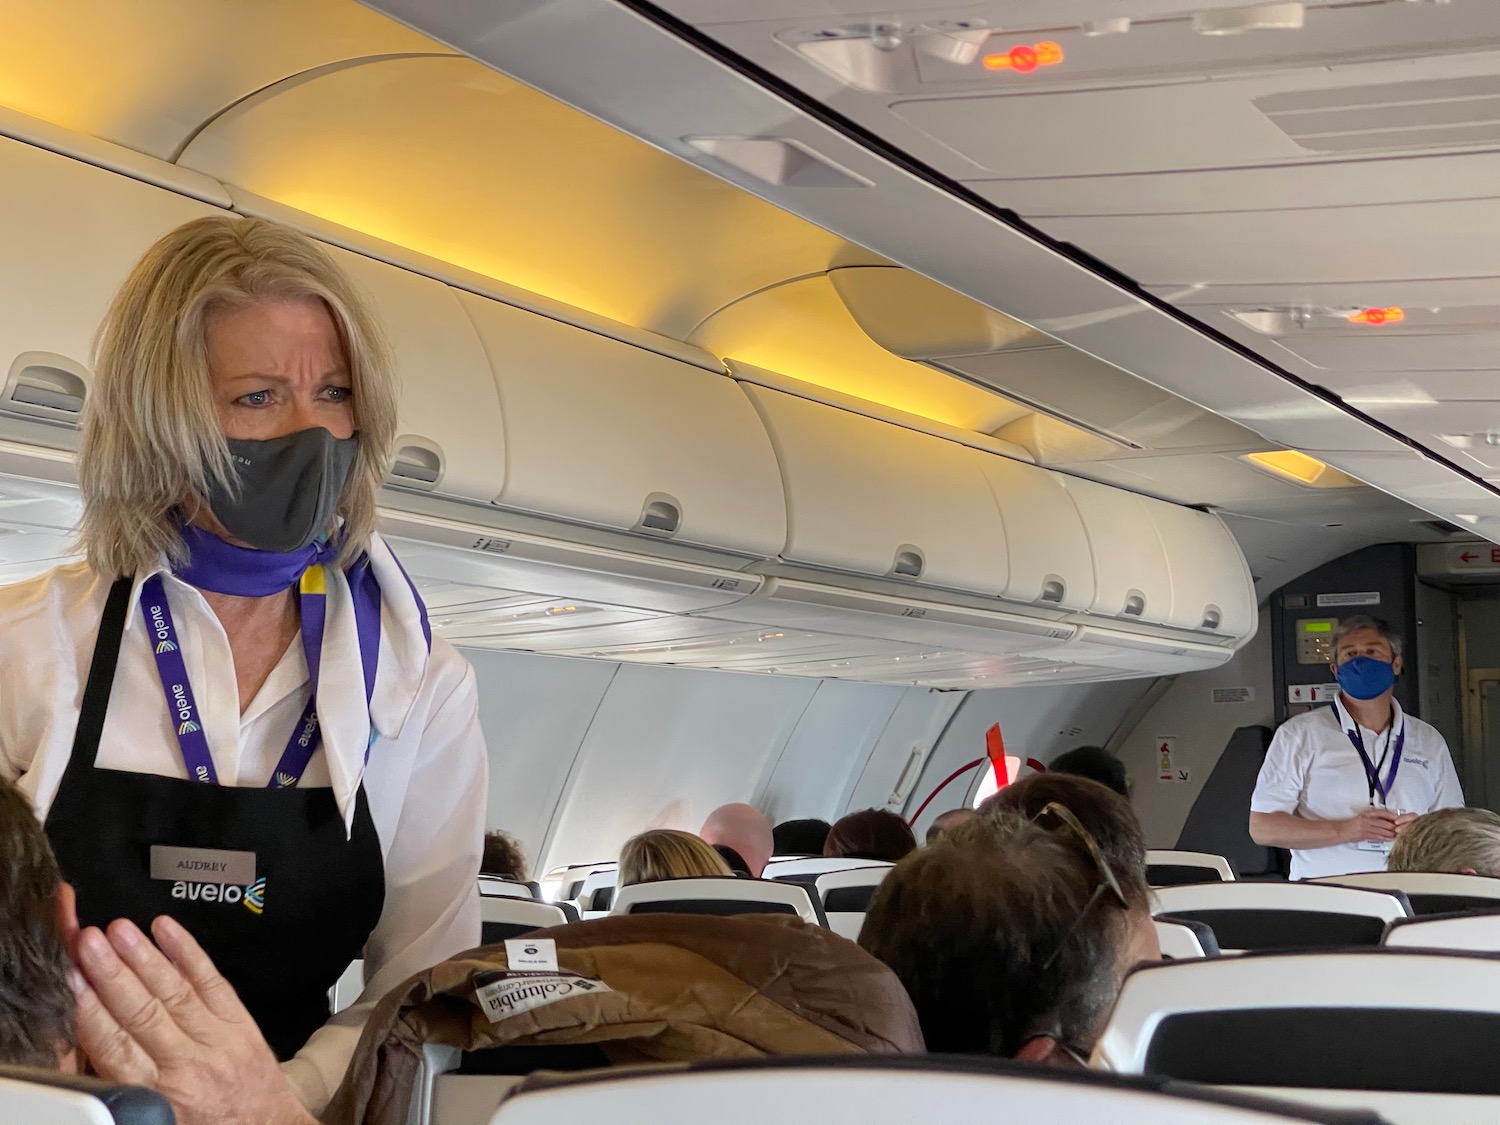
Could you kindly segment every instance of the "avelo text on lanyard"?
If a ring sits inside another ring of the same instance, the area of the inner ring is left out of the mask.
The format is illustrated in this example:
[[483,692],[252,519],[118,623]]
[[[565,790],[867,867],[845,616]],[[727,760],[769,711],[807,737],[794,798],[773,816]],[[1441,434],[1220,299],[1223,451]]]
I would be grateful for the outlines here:
[[[191,687],[178,636],[160,575],[152,575],[142,584],[141,603],[163,690],[189,779],[210,784],[218,780],[196,700]],[[326,611],[326,573],[321,565],[312,565],[303,572],[298,587],[301,624],[301,637],[309,674],[310,698],[266,787],[271,788],[296,787],[319,745],[319,726],[316,705]]]

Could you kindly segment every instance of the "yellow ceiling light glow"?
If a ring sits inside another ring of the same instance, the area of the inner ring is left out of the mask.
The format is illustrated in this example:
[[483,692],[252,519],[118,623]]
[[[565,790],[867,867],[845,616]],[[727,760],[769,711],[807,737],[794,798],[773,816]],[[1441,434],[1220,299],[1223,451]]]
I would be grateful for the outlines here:
[[726,307],[703,324],[690,340],[709,351],[827,389],[974,432],[991,434],[1031,411],[991,392],[918,363],[897,357],[873,342],[853,319],[828,278],[820,274],[764,290]]
[[1338,488],[1359,486],[1361,482],[1337,469],[1307,454],[1294,450],[1277,450],[1243,455],[1244,459],[1262,470],[1309,487],[1320,488]]

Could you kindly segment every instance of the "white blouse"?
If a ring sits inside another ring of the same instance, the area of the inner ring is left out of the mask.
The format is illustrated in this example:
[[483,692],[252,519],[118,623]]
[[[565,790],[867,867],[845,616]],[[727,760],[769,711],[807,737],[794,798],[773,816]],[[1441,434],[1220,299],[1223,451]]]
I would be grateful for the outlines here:
[[[402,579],[388,550],[378,539],[370,546],[383,591],[381,651],[374,698],[367,714],[350,595],[342,580],[330,581],[319,708],[324,743],[302,778],[303,787],[331,786],[349,825],[361,780],[384,855],[386,891],[383,913],[364,950],[367,987],[357,1003],[332,1018],[283,1069],[309,1109],[319,1114],[341,1081],[373,1003],[411,975],[479,942],[478,872],[486,814],[487,762],[472,668],[448,642],[434,637],[429,658],[422,639],[413,637],[409,592],[389,593]],[[0,589],[0,770],[29,795],[43,820],[58,790],[71,750],[89,664],[110,583],[81,563],[58,568],[39,578]],[[227,634],[198,590],[165,573],[163,578],[220,785],[265,786],[309,697],[308,669],[301,643],[295,639],[242,715]],[[183,778],[186,772],[139,606],[138,575],[97,760],[100,768]],[[364,762],[371,723],[378,737]]]

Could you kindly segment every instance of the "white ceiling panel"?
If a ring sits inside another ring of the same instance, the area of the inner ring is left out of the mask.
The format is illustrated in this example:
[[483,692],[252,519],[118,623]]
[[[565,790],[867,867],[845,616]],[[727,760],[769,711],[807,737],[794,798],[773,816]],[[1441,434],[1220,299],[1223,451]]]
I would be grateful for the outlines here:
[[[1364,335],[1283,337],[1278,342],[1290,351],[1320,368],[1353,372],[1493,371],[1500,367],[1500,329],[1489,332],[1420,335],[1389,333],[1373,330]],[[1495,391],[1500,394],[1499,379]]]
[[1346,207],[1491,196],[1500,182],[1500,152],[1418,155],[1405,158],[1381,157],[1273,165],[1262,167],[1048,178],[1035,177],[1027,167],[1025,177],[972,182],[972,186],[986,197],[1031,219],[1053,216],[1171,214],[1254,210],[1293,201],[1301,208]]
[[1298,208],[1206,214],[1047,218],[1037,224],[1055,237],[1078,244],[1140,282],[1157,286],[1202,283],[1300,283],[1312,278],[1353,283],[1389,278],[1491,276],[1500,257],[1500,198],[1360,207]]
[[[708,23],[798,20],[832,17],[878,16],[898,19],[976,16],[982,14],[1013,28],[1050,28],[1081,21],[1120,15],[1131,9],[1135,14],[1168,15],[1244,5],[1245,0],[1152,0],[1148,3],[1131,4],[1116,0],[1008,0],[957,6],[946,0],[905,0],[897,6],[883,7],[866,0],[666,0],[659,6],[692,23]],[[1311,0],[1310,7],[1335,0]]]

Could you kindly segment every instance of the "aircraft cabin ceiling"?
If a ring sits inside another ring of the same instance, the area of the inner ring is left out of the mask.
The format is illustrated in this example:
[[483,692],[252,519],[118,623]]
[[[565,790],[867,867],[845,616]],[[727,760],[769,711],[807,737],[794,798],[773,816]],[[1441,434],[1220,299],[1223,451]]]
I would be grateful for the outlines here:
[[[614,0],[354,4],[352,0],[65,0],[7,5],[0,45],[0,132],[114,167],[111,145],[180,171],[179,188],[250,213],[307,218],[323,237],[398,260],[466,288],[512,287],[676,342],[840,406],[870,402],[890,416],[1102,482],[1220,512],[1245,549],[1262,595],[1296,573],[1372,541],[1446,538],[1434,515],[1486,536],[1500,526],[1500,498],[1477,480],[1500,472],[1500,404],[1482,376],[1500,327],[1486,195],[1496,157],[1447,147],[1483,141],[1464,107],[1486,113],[1487,44],[1500,41],[1500,6],[1488,1],[1309,4],[1304,29],[1209,38],[1190,31],[1191,15],[1233,5],[1055,0],[951,6],[917,3],[890,14],[781,0],[682,0],[666,10],[895,147],[877,155],[719,62]],[[1361,419],[1271,373],[953,195],[894,160],[901,153],[1102,259],[1229,338],[1359,407]],[[1373,145],[1420,133],[1421,154],[1328,147],[1343,114],[1396,113],[1370,89],[1399,77],[1408,103],[1436,108],[1432,130],[1389,118]],[[1027,72],[955,61],[980,45],[1057,42],[1060,59]],[[1399,323],[1350,323],[1352,311],[1401,306]],[[1086,21],[1133,16],[1128,34],[1086,35]],[[1304,449],[1350,473],[1280,460],[1284,449]],[[83,154],[45,124],[107,144]],[[1446,461],[1419,458],[1394,430],[1436,450]]]
[[[1420,508],[1493,539],[1500,534],[1500,396],[1487,377],[1500,333],[1495,235],[1500,206],[1500,5],[1491,0],[1331,0],[1255,4],[1240,0],[982,0],[966,5],[920,0],[885,8],[860,0],[555,0],[551,3],[370,0],[370,4],[495,67],[1039,330],[1260,435],[1272,446],[1300,449]],[[1184,502],[1222,505],[1256,565],[1256,533],[1233,518],[1295,525],[1297,504],[1238,494],[1246,479],[1222,455],[1128,450],[1113,456],[1048,464]],[[1322,523],[1337,524],[1343,503],[1326,490],[1306,500],[1330,518],[1301,525],[1284,544]],[[1027,366],[992,359],[982,364],[937,364],[973,380],[983,368]],[[780,147],[780,166],[756,166],[769,147]]]

